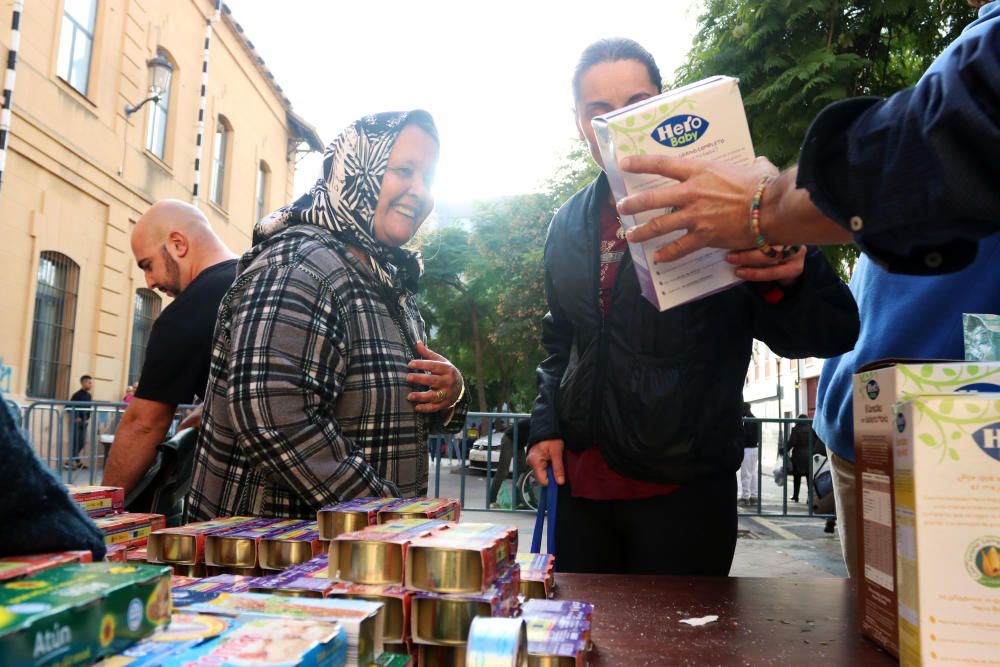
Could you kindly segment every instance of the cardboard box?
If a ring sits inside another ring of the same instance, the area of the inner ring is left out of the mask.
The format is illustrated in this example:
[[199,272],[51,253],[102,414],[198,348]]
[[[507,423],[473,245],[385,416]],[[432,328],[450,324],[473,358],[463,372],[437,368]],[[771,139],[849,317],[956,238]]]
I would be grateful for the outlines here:
[[229,529],[233,527],[255,521],[254,517],[227,517],[193,523],[178,527],[166,528],[153,532],[150,536],[147,547],[147,558],[149,562],[188,565],[204,564],[204,545],[206,536],[216,531]]
[[382,624],[380,618],[381,604],[357,600],[293,598],[262,594],[246,593],[225,593],[208,602],[192,605],[187,608],[193,612],[245,617],[281,617],[315,621],[335,621],[343,626],[348,638],[347,664],[368,665],[375,657],[383,652]]
[[269,535],[282,533],[291,528],[299,528],[310,522],[299,520],[273,519],[257,519],[251,522],[220,530],[213,531],[206,535],[204,557],[206,565],[211,566],[233,568],[256,568],[259,564],[258,554],[260,542]]
[[[622,172],[618,166],[621,157],[640,154],[717,160],[748,166],[755,157],[737,79],[724,76],[717,76],[690,84],[595,118],[592,123],[611,188],[616,201],[634,193],[677,182],[660,176]],[[685,233],[679,231],[629,246],[643,295],[661,311],[704,297],[742,282],[735,274],[736,267],[725,261],[726,250],[705,248],[675,262],[654,264],[653,255],[661,246]],[[664,209],[658,209],[631,216],[621,215],[622,224],[627,230],[665,213]]]
[[999,662],[1000,648],[1000,394],[917,396],[899,406],[894,446],[899,620],[899,656],[902,667],[939,664],[987,665]]
[[377,522],[384,523],[401,519],[433,519],[451,522],[458,522],[460,518],[461,503],[458,499],[436,498],[411,498],[399,504],[383,508],[378,511]]
[[898,638],[895,535],[893,495],[893,442],[896,434],[894,404],[918,394],[1000,390],[1000,364],[889,360],[867,364],[854,376],[853,391],[855,470],[857,517],[859,615],[862,633],[875,641],[892,654],[898,656]]
[[242,623],[216,638],[200,644],[181,653],[169,656],[163,661],[163,667],[188,667],[192,665],[212,665],[218,667],[245,667],[249,665],[278,665],[292,667],[321,667],[344,664],[348,648],[345,630],[340,624],[288,618],[259,618]]
[[405,564],[405,577],[406,587],[415,590],[447,593],[484,592],[492,585],[499,571],[510,564],[512,554],[510,550],[512,542],[516,550],[517,536],[517,527],[482,523],[452,524],[425,537],[414,539],[410,544]]
[[402,519],[385,523],[381,523],[356,532],[341,534],[331,542],[329,557],[329,579],[376,585],[402,585],[405,577],[405,560],[409,543],[416,538],[425,536],[447,524],[442,521],[418,519]]
[[321,508],[317,513],[317,521],[321,539],[327,541],[334,539],[339,534],[356,531],[377,523],[378,511],[408,502],[404,499],[394,498],[369,497],[351,500]]
[[124,489],[120,487],[81,485],[66,485],[72,500],[93,518],[124,511],[125,496]]
[[151,534],[155,531],[166,528],[166,516],[159,514],[131,513],[119,513],[95,518],[94,523],[105,533],[105,543],[110,546],[136,547],[145,546]]
[[176,575],[173,579],[173,584],[171,594],[174,608],[185,608],[197,603],[207,602],[224,593],[247,592],[256,578],[225,574],[200,579],[184,578],[188,581],[179,582]]
[[171,613],[169,568],[145,565],[126,565],[104,562],[69,565],[37,573],[29,577],[0,586],[0,655],[5,665],[57,664],[61,666],[88,665],[102,657],[119,652],[168,622]]
[[88,550],[70,551],[35,555],[15,556],[0,558],[0,581],[17,579],[62,565],[76,563],[88,563],[92,561],[92,553]]
[[225,633],[237,624],[236,620],[218,616],[176,613],[171,616],[169,625],[159,628],[149,637],[127,648],[119,654],[108,658],[99,667],[159,667],[169,657],[183,653]]
[[325,580],[330,584],[325,596],[365,600],[378,603],[383,605],[383,637],[385,642],[395,644],[408,642],[410,638],[410,612],[413,592],[398,586],[377,586],[344,582],[332,582]]

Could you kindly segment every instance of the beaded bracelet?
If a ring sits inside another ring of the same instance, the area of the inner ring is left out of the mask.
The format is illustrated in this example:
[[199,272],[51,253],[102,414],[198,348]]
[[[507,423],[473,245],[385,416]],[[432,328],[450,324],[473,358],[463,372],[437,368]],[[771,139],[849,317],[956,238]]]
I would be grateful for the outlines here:
[[765,239],[760,230],[760,209],[764,191],[773,179],[771,176],[764,176],[760,180],[751,202],[749,224],[750,230],[755,238],[755,246],[761,253],[770,258],[778,257],[779,251],[769,244]]

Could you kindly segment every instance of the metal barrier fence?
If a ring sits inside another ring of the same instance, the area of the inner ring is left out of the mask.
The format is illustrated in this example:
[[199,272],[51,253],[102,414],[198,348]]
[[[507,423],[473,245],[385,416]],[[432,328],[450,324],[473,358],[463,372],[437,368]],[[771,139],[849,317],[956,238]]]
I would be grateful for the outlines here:
[[[517,420],[531,416],[523,413],[474,412],[468,414],[464,428],[456,435],[439,434],[430,436],[428,443],[432,464],[432,477],[429,484],[428,494],[437,497],[458,497],[464,510],[508,511],[532,513],[539,502],[544,502],[544,488],[539,485],[522,457],[511,455],[508,475],[498,469],[504,446],[511,450],[515,441],[504,443],[503,432],[508,425],[518,431]],[[813,451],[818,448],[810,428],[808,439],[808,469],[802,477],[805,485],[803,503],[797,504],[791,501],[789,490],[794,478],[787,440],[794,425],[801,423],[811,424],[811,420],[748,418],[744,421],[760,424],[756,470],[757,488],[753,504],[741,506],[741,511],[764,516],[813,517],[833,517],[832,496],[818,497],[813,478],[826,458]],[[773,471],[780,461],[787,479],[783,485],[776,484]],[[498,502],[493,492],[502,490],[508,484],[507,497]],[[502,484],[494,484],[499,473]]]
[[[85,402],[37,400],[23,408],[21,425],[36,454],[65,484],[93,484],[100,483],[105,462],[123,413],[127,407],[128,403]],[[171,435],[192,406],[179,406],[167,434]]]

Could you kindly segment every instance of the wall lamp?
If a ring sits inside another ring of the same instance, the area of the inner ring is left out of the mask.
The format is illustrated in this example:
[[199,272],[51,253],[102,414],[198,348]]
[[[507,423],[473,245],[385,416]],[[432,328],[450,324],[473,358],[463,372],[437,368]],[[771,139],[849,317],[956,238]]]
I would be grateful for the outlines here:
[[126,105],[124,111],[127,118],[136,112],[149,102],[158,102],[168,86],[173,67],[167,59],[160,55],[157,55],[147,61],[147,66],[151,82],[148,91],[150,96],[135,105]]

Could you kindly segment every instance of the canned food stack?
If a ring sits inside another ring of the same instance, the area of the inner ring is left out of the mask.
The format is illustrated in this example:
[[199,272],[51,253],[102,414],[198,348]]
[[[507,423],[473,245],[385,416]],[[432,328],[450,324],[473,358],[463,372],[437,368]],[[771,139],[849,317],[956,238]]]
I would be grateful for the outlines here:
[[[248,576],[261,576],[260,550],[264,539],[284,534],[291,530],[298,534],[302,529],[315,531],[315,522],[296,520],[268,519],[255,519],[254,521],[222,530],[212,532],[205,537],[204,558],[207,569],[211,574],[227,573]],[[310,543],[305,545],[309,552],[309,558],[313,555],[313,545]],[[318,533],[315,547],[318,548]]]
[[[410,545],[409,556],[405,566],[407,588],[414,591],[410,622],[412,640],[418,644],[465,649],[473,619],[483,616],[494,617],[515,616],[518,611],[519,569],[515,561],[517,545],[517,527],[488,524],[450,524],[425,537],[415,539]],[[431,660],[456,660],[462,651],[422,650]]]
[[[151,534],[155,531],[165,528],[166,524],[166,516],[159,514],[137,513],[124,512],[115,514],[109,514],[92,519],[105,536],[105,543],[109,546],[128,548],[145,546]],[[124,560],[124,553],[120,559]]]
[[520,568],[521,585],[519,593],[523,599],[546,599],[551,598],[555,590],[554,567],[554,558],[551,554],[535,553],[516,553],[516,561]]
[[86,513],[93,518],[99,517],[109,514],[120,513],[124,511],[125,497],[124,489],[120,487],[85,485],[67,485],[66,487],[72,500]]
[[391,506],[387,506],[379,510],[377,516],[377,523],[384,523],[401,519],[433,519],[451,522],[458,522],[460,518],[461,504],[459,500],[446,498],[412,498]]
[[152,563],[173,565],[174,574],[185,576],[204,577],[206,573],[205,566],[205,542],[208,535],[257,521],[254,517],[226,517],[206,521],[191,523],[183,526],[159,529],[150,534],[147,546],[147,561]]
[[323,507],[317,513],[317,520],[321,540],[329,541],[343,533],[355,532],[368,526],[377,524],[378,511],[408,502],[399,498],[365,497]]

